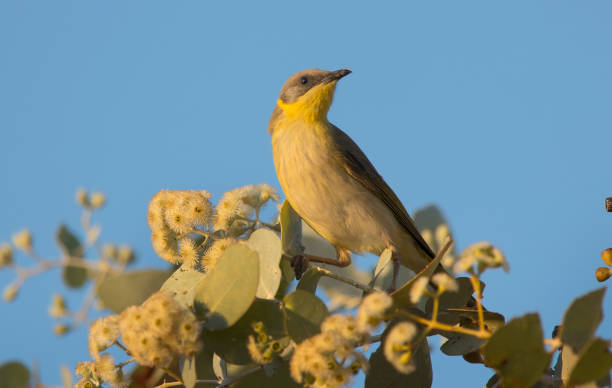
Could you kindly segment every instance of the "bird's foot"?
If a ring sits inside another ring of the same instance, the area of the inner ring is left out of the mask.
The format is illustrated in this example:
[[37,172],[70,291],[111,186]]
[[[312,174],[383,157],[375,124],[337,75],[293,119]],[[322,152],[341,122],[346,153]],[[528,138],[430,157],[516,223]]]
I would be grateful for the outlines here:
[[299,280],[309,267],[309,260],[306,256],[302,254],[294,255],[291,259],[291,265],[294,270],[296,279]]

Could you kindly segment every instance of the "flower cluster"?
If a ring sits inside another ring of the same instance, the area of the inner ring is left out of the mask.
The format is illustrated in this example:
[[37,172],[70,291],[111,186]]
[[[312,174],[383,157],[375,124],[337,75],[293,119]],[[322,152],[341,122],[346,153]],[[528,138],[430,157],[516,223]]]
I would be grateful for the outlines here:
[[361,369],[367,370],[367,361],[363,354],[356,350],[378,326],[383,321],[385,312],[392,306],[392,298],[383,291],[376,291],[365,297],[357,313],[357,318],[338,314],[332,315],[325,319],[321,326],[321,333],[302,342],[296,347],[290,363],[291,376],[299,383],[312,387],[339,387],[345,384]]
[[199,255],[194,240],[187,235],[198,232],[199,228],[207,227],[210,221],[212,213],[212,207],[208,199],[212,195],[205,191],[178,191],[162,190],[153,197],[149,205],[148,216],[148,222],[152,232],[152,243],[157,254],[164,259],[173,263],[186,263],[196,266]]
[[255,363],[263,365],[269,363],[285,349],[281,341],[270,338],[266,332],[264,324],[258,321],[259,322],[253,322],[252,326],[257,336],[250,335],[248,339],[247,348],[252,359]]
[[254,213],[258,213],[260,208],[270,200],[278,201],[279,198],[274,188],[266,184],[260,184],[256,185],[249,185],[237,188],[226,192],[218,203],[215,209],[214,226],[214,230],[225,230],[228,236],[237,237],[244,233],[250,226],[249,220]]
[[407,374],[413,372],[415,368],[414,363],[411,362],[411,357],[414,345],[412,342],[418,331],[416,325],[411,322],[400,322],[394,326],[389,332],[384,343],[383,351],[386,358],[399,372]]
[[[77,368],[77,374],[82,375],[82,385],[87,381],[94,383],[101,381],[117,386],[117,373],[121,372],[109,354],[99,354],[119,341],[119,335],[130,354],[140,365],[163,367],[168,366],[175,356],[195,354],[201,347],[200,337],[200,326],[192,312],[183,308],[167,291],[158,291],[141,305],[129,307],[119,315],[112,315],[97,320],[89,327],[89,350],[94,362],[81,363]],[[112,370],[118,371],[113,375]]]
[[[152,231],[153,247],[159,256],[172,263],[185,263],[192,267],[198,265],[201,259],[204,268],[211,268],[226,248],[246,232],[252,231],[261,223],[258,218],[261,207],[271,200],[278,201],[278,196],[271,186],[264,184],[240,187],[226,192],[213,211],[210,201],[211,194],[205,191],[177,191],[163,190],[157,193],[150,202],[148,214],[148,221]],[[197,242],[188,235],[202,235],[205,240]]]
[[190,355],[195,353],[200,349],[201,345],[199,338],[200,326],[192,312],[181,307],[171,294],[165,291],[158,291],[140,306],[132,306],[125,310],[120,317],[119,328],[124,344],[138,363],[142,365],[164,367],[168,365],[176,355]]
[[462,253],[453,268],[454,272],[457,273],[464,272],[480,274],[487,268],[495,268],[502,267],[507,272],[509,268],[504,255],[501,251],[488,242],[478,242],[467,247]]
[[108,354],[103,354],[94,361],[87,361],[78,363],[76,369],[76,374],[81,377],[75,386],[77,388],[82,388],[99,387],[104,382],[113,387],[127,387],[128,383],[124,379],[121,367],[117,366],[113,357]]

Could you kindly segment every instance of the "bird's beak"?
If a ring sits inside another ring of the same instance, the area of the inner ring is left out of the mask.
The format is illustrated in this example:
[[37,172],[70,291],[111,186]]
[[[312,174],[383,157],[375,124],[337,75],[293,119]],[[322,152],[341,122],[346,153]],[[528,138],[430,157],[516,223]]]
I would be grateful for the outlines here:
[[351,70],[347,69],[340,69],[342,70],[338,70],[330,72],[322,81],[322,83],[328,83],[334,81],[336,81],[351,73]]

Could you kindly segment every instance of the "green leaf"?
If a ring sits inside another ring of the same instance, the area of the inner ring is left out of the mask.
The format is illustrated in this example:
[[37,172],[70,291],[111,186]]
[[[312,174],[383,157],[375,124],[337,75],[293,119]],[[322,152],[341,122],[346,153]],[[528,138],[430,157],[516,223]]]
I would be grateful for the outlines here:
[[189,356],[191,357],[181,358],[180,363],[181,377],[183,381],[183,385],[187,388],[194,388],[196,384],[197,376],[195,356]]
[[185,308],[193,306],[193,302],[196,284],[205,277],[204,273],[188,266],[181,266],[165,281],[161,287],[161,290],[165,290],[174,293],[175,299]]
[[[473,293],[472,285],[470,279],[465,277],[461,277],[455,279],[459,287],[457,292],[446,291],[440,296],[439,303],[439,308],[440,310],[452,308],[462,308],[466,306]],[[426,311],[431,313],[433,305],[433,301],[429,299],[426,306]]]
[[450,333],[446,334],[448,339],[440,348],[443,353],[447,355],[452,356],[464,355],[475,351],[479,349],[484,344],[486,340],[469,335],[460,333]]
[[320,271],[314,268],[309,268],[302,276],[296,288],[302,290],[315,294],[318,283],[320,279],[323,275]]
[[[431,232],[434,238],[431,247],[434,252],[437,252],[441,247],[439,243],[435,238],[436,230],[442,225],[446,225],[449,229],[449,234],[452,238],[452,234],[449,226],[444,216],[439,208],[434,205],[430,205],[418,210],[414,214],[414,220],[419,231],[428,230]],[[456,255],[454,243],[449,252],[451,255]]]
[[427,340],[423,340],[412,354],[411,361],[414,362],[415,369],[412,373],[406,374],[398,372],[386,358],[383,352],[383,345],[387,335],[394,324],[390,324],[385,331],[379,347],[371,356],[369,361],[370,367],[365,379],[365,388],[385,388],[408,387],[420,388],[431,387],[433,378],[431,359]]
[[[483,313],[485,328],[489,331],[494,332],[505,324],[505,320],[504,316],[498,313],[486,310]],[[476,326],[478,323],[478,310],[475,308],[449,308],[442,311],[445,314],[453,314],[460,318],[467,319]]]
[[252,362],[251,358],[246,347],[249,335],[256,335],[251,326],[253,322],[262,322],[266,329],[266,333],[273,339],[279,339],[287,335],[284,325],[284,316],[278,301],[256,299],[245,314],[231,327],[223,330],[209,331],[205,330],[203,337],[205,344],[204,348],[209,350],[217,354],[227,362],[240,365],[248,364]]
[[592,382],[598,380],[607,375],[612,367],[612,355],[609,350],[608,342],[597,337],[584,346],[578,357],[578,359],[570,374],[567,385],[570,386]]
[[6,362],[0,366],[0,388],[30,388],[30,374],[29,370],[26,366],[19,362]]
[[97,290],[97,294],[104,306],[114,312],[119,313],[127,307],[134,305],[139,305],[160,288],[169,275],[167,271],[150,269],[109,276],[100,283]]
[[[64,256],[70,257],[81,258],[83,255],[83,246],[75,235],[63,224],[61,224],[56,231],[56,240]],[[72,266],[65,266],[63,269],[63,278],[66,285],[71,288],[78,288],[82,286],[86,283],[88,276],[88,271],[84,268]]]
[[248,246],[259,254],[259,281],[256,296],[263,299],[274,299],[280,284],[281,278],[281,270],[279,266],[282,254],[281,240],[275,233],[267,229],[258,229],[252,233],[248,240]]
[[427,266],[424,268],[411,279],[391,294],[395,305],[399,307],[409,307],[414,305],[410,300],[410,290],[417,279],[424,276],[429,277],[433,274],[438,266],[442,256],[441,256],[429,262]]
[[216,264],[197,285],[195,292],[196,311],[200,312],[205,311],[206,315],[205,327],[210,330],[220,330],[231,326],[239,320],[249,308],[255,298],[259,277],[259,262],[257,253],[244,244],[234,244],[226,249]]
[[82,258],[83,252],[83,246],[75,235],[62,223],[58,228],[56,232],[56,239],[59,245],[62,252],[65,256]]
[[68,265],[63,267],[62,272],[62,277],[66,285],[71,288],[79,288],[87,282],[88,278],[88,273],[87,269],[80,267],[72,266]]
[[[390,249],[385,249],[378,260],[372,279],[368,284],[382,290],[387,290],[392,286],[393,269],[392,253]],[[403,265],[400,264],[397,279],[397,284],[400,285],[404,284],[414,277],[415,273]]]
[[297,290],[283,298],[284,304],[285,320],[287,331],[293,340],[298,343],[319,333],[321,324],[328,314],[328,311],[324,303],[317,297],[311,293],[303,290]]
[[195,355],[196,374],[198,379],[217,379],[213,369],[213,352],[209,349],[204,349]]
[[286,199],[282,204],[280,213],[281,235],[282,252],[289,257],[291,257],[304,251],[301,241],[302,241],[302,224],[301,219],[293,209]]
[[377,279],[383,275],[383,272],[392,272],[393,263],[392,262],[392,249],[386,248],[379,257],[379,259],[375,268],[373,277],[372,281],[370,285],[372,286]]
[[550,356],[544,348],[542,330],[539,316],[535,314],[527,314],[522,317],[513,319],[504,326],[496,331],[483,347],[485,365],[496,369],[502,380],[504,387],[529,387],[536,382],[548,367],[550,360]]
[[[302,387],[302,385],[296,383],[290,376],[288,362],[279,360],[278,359],[273,362],[274,372],[271,376],[267,376],[264,368],[243,378],[238,379],[236,383],[232,384],[232,388],[262,388],[271,387],[294,388]],[[257,366],[253,366],[252,368],[257,368]]]
[[602,302],[605,292],[605,288],[600,288],[575,299],[570,305],[565,314],[560,334],[562,342],[572,347],[575,352],[579,352],[585,344],[593,338],[596,330],[603,318],[602,306]]

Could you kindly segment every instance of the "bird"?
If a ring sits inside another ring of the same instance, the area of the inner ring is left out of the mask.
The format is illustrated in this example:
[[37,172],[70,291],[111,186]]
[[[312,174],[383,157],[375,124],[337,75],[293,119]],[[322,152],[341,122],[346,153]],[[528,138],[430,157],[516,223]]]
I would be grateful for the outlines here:
[[329,71],[318,69],[307,69],[294,74],[283,85],[268,124],[268,131],[271,136],[274,165],[279,182],[288,202],[297,214],[314,230],[336,248],[336,259],[303,254],[295,255],[292,262],[298,280],[311,261],[343,267],[351,264],[351,254],[373,253],[378,256],[387,248],[391,250],[393,263],[392,289],[396,289],[397,275],[400,263],[417,273],[434,258],[435,254],[419,232],[413,220],[397,196],[378,172],[362,150],[347,134],[328,120],[327,115],[332,103],[338,81],[352,72],[348,69]]

